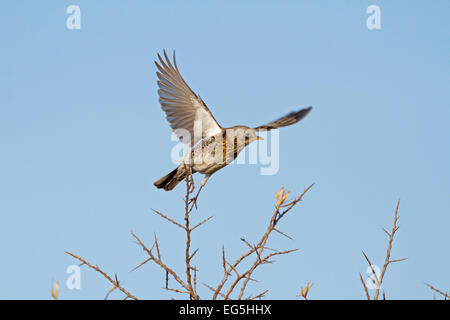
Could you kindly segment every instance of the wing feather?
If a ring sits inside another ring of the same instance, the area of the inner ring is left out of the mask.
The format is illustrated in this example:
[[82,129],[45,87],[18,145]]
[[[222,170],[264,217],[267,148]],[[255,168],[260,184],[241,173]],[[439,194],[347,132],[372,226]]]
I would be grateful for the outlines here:
[[[176,62],[175,51],[173,55],[173,64],[170,60],[165,50],[163,51],[164,59],[158,54],[158,61],[155,61],[157,69],[159,101],[171,128],[182,142],[188,145],[192,146],[202,139],[208,137],[218,134],[222,132],[222,128],[217,122],[208,108],[200,96],[194,93],[184,80],[180,73]],[[176,129],[184,129],[189,132],[191,139],[184,137],[182,132]],[[194,124],[201,127],[201,132],[195,134],[194,129]]]
[[312,108],[310,105],[310,107],[302,109],[298,111],[294,111],[274,121],[258,127],[254,128],[257,131],[267,131],[278,128],[291,125],[296,123],[303,119],[310,111]]

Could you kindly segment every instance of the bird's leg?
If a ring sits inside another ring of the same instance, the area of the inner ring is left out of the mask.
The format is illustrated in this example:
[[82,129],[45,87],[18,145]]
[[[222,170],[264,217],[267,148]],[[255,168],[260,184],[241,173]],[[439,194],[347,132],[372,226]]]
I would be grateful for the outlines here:
[[192,203],[190,210],[192,210],[192,209],[194,205],[197,210],[197,199],[202,189],[206,183],[207,181],[210,177],[210,175],[206,175],[204,179],[201,181],[201,185],[197,193],[194,197],[189,200],[189,204]]
[[202,188],[203,188],[203,184],[202,186],[200,186],[199,190],[195,196],[189,200],[190,205],[192,203],[190,210],[195,206],[196,210],[197,208],[197,199],[199,195]]

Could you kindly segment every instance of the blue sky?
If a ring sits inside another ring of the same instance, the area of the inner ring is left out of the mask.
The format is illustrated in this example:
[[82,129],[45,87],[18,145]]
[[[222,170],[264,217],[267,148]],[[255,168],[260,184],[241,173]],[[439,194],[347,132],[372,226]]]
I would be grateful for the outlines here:
[[[163,48],[177,51],[177,62],[186,81],[203,98],[222,126],[263,124],[296,109],[312,105],[314,110],[299,124],[280,130],[280,169],[276,175],[259,175],[260,165],[231,165],[212,176],[199,199],[199,210],[194,213],[194,221],[213,215],[213,219],[193,234],[193,246],[200,249],[195,259],[201,281],[213,285],[221,278],[221,246],[235,259],[245,250],[241,237],[255,243],[264,231],[274,207],[275,193],[283,186],[297,195],[312,183],[316,184],[279,227],[294,240],[275,234],[269,245],[280,249],[300,248],[298,252],[281,258],[254,274],[259,281],[248,288],[248,295],[269,288],[268,299],[294,299],[307,282],[315,283],[309,295],[313,299],[364,299],[359,273],[367,278],[363,249],[375,264],[382,266],[388,241],[381,228],[391,228],[395,203],[401,198],[399,228],[392,252],[394,258],[408,257],[407,261],[389,267],[383,286],[388,299],[426,299],[434,297],[424,281],[444,290],[450,289],[450,169],[450,76],[449,1],[371,1],[208,1],[5,1],[0,12],[0,150],[0,247],[2,254],[0,299],[49,299],[52,281],[60,280],[62,299],[103,299],[110,286],[100,275],[82,267],[80,291],[66,288],[67,268],[76,262],[63,251],[71,251],[119,276],[125,287],[140,298],[161,299],[180,297],[162,289],[165,275],[156,267],[148,265],[132,273],[128,272],[146,257],[130,237],[131,229],[150,245],[155,231],[166,262],[182,273],[184,234],[151,212],[152,208],[182,220],[184,187],[168,192],[155,189],[152,182],[174,168],[169,155],[175,143],[170,140],[171,132],[158,103],[154,58]],[[66,29],[66,8],[73,3],[81,7],[81,30]],[[373,3],[381,8],[381,30],[366,29],[366,8]],[[208,289],[200,288],[200,297],[208,297]],[[120,293],[113,293],[110,298],[121,298]]]

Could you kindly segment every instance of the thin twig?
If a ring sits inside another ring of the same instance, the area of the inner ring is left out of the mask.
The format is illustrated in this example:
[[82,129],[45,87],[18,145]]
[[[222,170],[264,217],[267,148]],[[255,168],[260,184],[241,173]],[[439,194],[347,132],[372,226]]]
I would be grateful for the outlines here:
[[[273,262],[269,259],[278,255],[288,254],[297,250],[297,249],[282,251],[271,250],[276,252],[263,256],[264,251],[267,247],[266,244],[270,235],[274,230],[286,236],[284,233],[275,228],[279,221],[301,200],[308,190],[312,188],[312,184],[298,197],[292,201],[287,203],[286,202],[289,192],[284,190],[283,188],[276,194],[277,204],[266,231],[263,235],[259,242],[255,245],[250,244],[249,242],[242,238],[241,239],[250,249],[240,257],[232,264],[226,262],[225,257],[224,250],[223,248],[222,263],[224,271],[224,276],[214,292],[212,299],[217,299],[217,296],[222,296],[222,290],[229,279],[232,272],[236,272],[236,278],[230,285],[228,289],[224,294],[224,298],[228,299],[238,285],[242,280],[242,284],[239,291],[238,299],[242,299],[245,290],[249,281],[253,280],[251,276],[258,267],[263,264]],[[247,270],[240,275],[236,268],[254,252],[256,255],[255,260]]]
[[175,225],[184,230],[185,230],[185,227],[181,225],[181,224],[170,218],[160,212],[156,210],[153,209],[151,210],[157,214],[170,222]]
[[365,283],[361,274],[360,272],[359,276],[360,274],[360,279],[362,284],[364,288],[364,290],[366,294],[367,300],[370,300],[370,295],[368,291],[368,289]]
[[[160,256],[158,253],[158,257],[155,256],[152,251],[147,248],[144,243],[140,240],[138,236],[131,232],[132,236],[136,239],[137,242],[144,250],[149,256],[150,257],[150,261],[153,261],[163,269],[169,274],[187,291],[189,291],[189,288],[183,280],[170,268],[162,261]],[[157,243],[157,239],[155,235],[155,243]],[[158,248],[157,244],[155,247]],[[159,248],[158,251],[159,253]]]
[[255,300],[261,298],[266,295],[266,294],[268,291],[269,290],[264,290],[264,291],[257,295],[253,297],[248,297],[247,300]]
[[[198,300],[198,297],[193,287],[192,280],[191,270],[192,270],[190,263],[192,258],[196,252],[191,256],[190,252],[191,238],[191,234],[192,230],[196,228],[198,225],[191,230],[190,225],[189,215],[191,211],[189,208],[189,199],[190,195],[193,191],[193,184],[192,169],[190,168],[188,169],[189,174],[186,177],[186,184],[185,207],[185,216],[184,218],[185,224],[184,228],[186,232],[186,242],[185,255],[186,275],[187,283],[190,299]],[[199,225],[210,219],[208,218],[199,224]],[[185,170],[187,170],[186,165],[185,166]]]
[[424,284],[429,287],[429,288],[443,296],[445,300],[449,299],[450,297],[450,295],[443,292],[438,289],[427,283]]
[[108,294],[113,290],[117,288],[118,289],[123,292],[126,296],[126,297],[130,298],[134,300],[139,300],[135,296],[130,293],[121,286],[116,276],[114,281],[107,273],[103,271],[97,266],[92,265],[92,264],[80,257],[72,253],[65,251],[67,254],[73,257],[89,267],[104,276],[107,280],[113,284],[113,287]]
[[383,266],[374,297],[374,300],[378,300],[379,293],[382,282],[384,278],[385,273],[389,264],[396,261],[402,261],[406,259],[406,258],[394,260],[391,261],[390,258],[393,240],[396,232],[399,228],[397,225],[398,217],[398,208],[399,210],[400,199],[399,199],[396,206],[394,217],[394,221],[391,233],[390,233],[387,251],[384,265]]
[[[382,283],[388,266],[392,263],[403,261],[408,258],[393,259],[393,260],[390,259],[392,246],[395,234],[398,230],[400,226],[397,226],[398,218],[398,212],[400,200],[398,200],[395,210],[394,217],[394,221],[393,226],[391,232],[388,232],[385,228],[382,229],[389,237],[385,260],[382,270],[379,276],[377,274],[374,269],[374,268],[367,255],[362,250],[362,253],[366,260],[375,278],[376,290],[373,299],[378,300],[380,292],[381,285]],[[367,289],[360,273],[360,278],[367,296],[370,300],[370,296],[368,293]],[[385,293],[383,291],[383,297],[385,297]]]
[[190,229],[190,231],[193,231],[198,227],[208,221],[212,218],[214,217],[212,216],[211,216],[207,218],[202,221]]

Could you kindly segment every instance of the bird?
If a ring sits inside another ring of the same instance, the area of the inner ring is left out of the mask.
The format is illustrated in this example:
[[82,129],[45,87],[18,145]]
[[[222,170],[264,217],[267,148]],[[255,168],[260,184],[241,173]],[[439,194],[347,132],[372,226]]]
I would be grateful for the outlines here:
[[156,68],[159,102],[165,114],[171,128],[180,141],[190,148],[177,168],[154,182],[155,187],[169,191],[173,189],[190,174],[198,173],[205,174],[198,191],[191,200],[195,205],[200,192],[210,177],[216,172],[232,162],[245,147],[255,141],[264,139],[256,133],[292,125],[303,119],[311,110],[311,106],[290,113],[276,120],[260,126],[252,128],[243,125],[239,125],[224,129],[216,120],[210,110],[200,96],[194,92],[184,80],[178,68],[174,50],[171,62],[165,50],[163,50],[164,59],[158,52],[155,62]]

